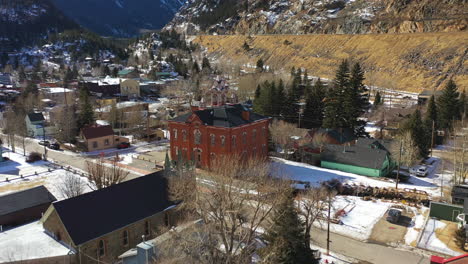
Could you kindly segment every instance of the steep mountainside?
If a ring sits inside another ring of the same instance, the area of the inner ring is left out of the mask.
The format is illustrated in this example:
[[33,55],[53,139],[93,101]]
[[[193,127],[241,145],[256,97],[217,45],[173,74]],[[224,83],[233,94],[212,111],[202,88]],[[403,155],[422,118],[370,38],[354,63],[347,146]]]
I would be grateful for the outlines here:
[[294,1],[282,0],[189,0],[166,27],[166,29],[174,29],[187,34],[209,33],[226,34],[302,34],[313,33],[336,34],[389,33],[442,32],[467,30],[468,18],[468,0],[309,0]]
[[48,0],[0,0],[0,51],[11,51],[25,45],[34,44],[40,39],[47,37],[48,34],[62,31],[68,29],[75,29],[80,27],[69,19]]
[[248,36],[244,35],[226,36],[197,36],[193,41],[201,46],[213,60],[233,68],[246,69],[255,65],[257,60],[261,58],[265,61],[265,65],[274,70],[283,70],[288,72],[293,67],[301,67],[308,70],[309,75],[332,79],[338,64],[344,59],[360,62],[366,71],[367,84],[383,87],[408,91],[418,92],[426,88],[440,89],[446,80],[453,78],[461,89],[468,87],[468,32],[451,32],[444,33],[385,34],[351,35],[268,35]]
[[160,29],[170,20],[183,4],[183,0],[53,0],[61,10],[81,25],[101,35],[123,37],[135,36],[142,29]]

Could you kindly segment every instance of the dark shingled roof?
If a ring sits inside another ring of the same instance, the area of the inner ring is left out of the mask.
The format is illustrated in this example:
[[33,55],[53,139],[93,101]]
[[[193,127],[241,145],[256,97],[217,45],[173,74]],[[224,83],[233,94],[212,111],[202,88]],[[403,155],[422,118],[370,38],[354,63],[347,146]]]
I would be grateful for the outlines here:
[[[268,117],[258,114],[252,112],[240,104],[236,104],[234,105],[227,105],[219,107],[200,110],[194,111],[194,112],[204,124],[209,126],[224,127],[235,127],[251,123],[260,120],[267,119]],[[189,113],[175,118],[170,121],[176,122],[186,122],[193,113]],[[242,117],[242,111],[249,111],[249,120],[244,120]]]
[[362,167],[374,169],[381,169],[382,165],[385,160],[388,153],[387,151],[379,149],[374,149],[369,147],[355,146],[349,146],[327,145],[324,150],[321,154],[321,159],[324,161],[332,162]]
[[131,180],[99,190],[61,201],[52,203],[75,245],[79,245],[91,240],[97,238],[138,221],[163,211],[174,204],[168,199],[167,183],[162,172],[157,172],[142,177]]
[[30,121],[31,122],[44,121],[45,119],[42,113],[32,113],[28,114],[28,117]]
[[356,146],[367,147],[371,148],[372,147],[376,147],[383,150],[389,151],[390,149],[390,147],[391,141],[387,140],[382,140],[370,138],[359,138],[356,142]]
[[111,126],[109,125],[105,126],[92,126],[83,128],[82,131],[83,136],[87,139],[91,139],[103,137],[112,135],[115,133],[114,132]]
[[0,197],[0,215],[6,215],[18,211],[36,206],[54,202],[57,199],[42,185],[37,187],[5,195]]

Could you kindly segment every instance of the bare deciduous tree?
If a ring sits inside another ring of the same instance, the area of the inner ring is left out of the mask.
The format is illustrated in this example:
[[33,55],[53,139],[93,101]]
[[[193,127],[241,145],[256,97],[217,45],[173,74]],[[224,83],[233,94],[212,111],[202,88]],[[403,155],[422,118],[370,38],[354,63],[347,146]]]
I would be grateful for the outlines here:
[[[190,172],[183,165],[180,172],[175,172],[169,176],[171,193],[174,199],[184,201],[180,208],[192,213],[197,218],[201,218],[204,223],[198,232],[204,236],[193,237],[199,241],[191,241],[186,246],[186,252],[198,263],[250,263],[252,255],[256,248],[256,239],[263,226],[267,224],[273,209],[288,188],[286,182],[270,178],[269,173],[269,163],[253,159],[243,162],[239,162],[240,158],[230,157],[219,157],[213,162],[212,171],[202,173]],[[204,252],[198,249],[205,248]]]
[[75,197],[80,195],[84,193],[85,189],[85,185],[84,180],[81,179],[80,176],[71,174],[72,173],[67,172],[67,173],[61,180],[57,185],[56,187],[62,196],[62,197],[67,198],[66,199]]
[[[270,131],[272,140],[275,145],[280,148],[286,153],[293,147],[295,142],[302,145],[301,141],[305,141],[304,138],[308,130],[299,128],[294,124],[290,123],[280,120],[274,120],[271,124],[269,129]],[[294,139],[298,137],[300,139]]]
[[415,143],[410,131],[404,131],[396,137],[396,139],[391,147],[391,152],[394,159],[398,162],[400,150],[400,143],[401,145],[401,155],[400,166],[404,166],[408,167],[413,166],[416,162],[418,158],[419,154],[418,153],[418,149]]
[[105,163],[104,158],[100,158],[95,162],[87,161],[87,166],[88,178],[90,182],[89,187],[94,190],[96,190],[108,187],[122,182],[128,175],[130,173],[117,165],[117,161],[111,161],[110,167],[106,166]]
[[329,192],[324,188],[314,188],[312,189],[306,190],[298,201],[297,204],[299,208],[299,214],[303,219],[305,228],[304,237],[304,241],[310,248],[311,232],[312,228],[315,222],[319,221],[326,218],[325,210],[328,205],[329,197]]

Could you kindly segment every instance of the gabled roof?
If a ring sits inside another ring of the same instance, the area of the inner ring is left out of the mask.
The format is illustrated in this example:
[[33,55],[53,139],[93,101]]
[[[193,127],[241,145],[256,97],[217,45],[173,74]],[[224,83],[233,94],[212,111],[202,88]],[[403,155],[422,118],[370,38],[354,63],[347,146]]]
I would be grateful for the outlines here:
[[313,138],[317,135],[326,135],[333,139],[337,142],[341,144],[345,143],[350,142],[356,139],[352,130],[352,129],[347,128],[339,129],[319,128],[317,129],[312,129],[308,132],[309,138]]
[[42,113],[30,113],[29,115],[28,113],[28,117],[31,123],[32,122],[44,121],[45,119]]
[[42,185],[37,187],[5,195],[0,197],[0,215],[4,215],[8,214],[25,209],[49,203],[56,201],[56,198]]
[[321,159],[324,161],[350,165],[355,166],[374,169],[381,169],[382,165],[386,158],[388,154],[388,152],[384,150],[358,146],[349,146],[327,145],[324,150],[321,154]]
[[103,137],[108,136],[110,136],[114,134],[114,132],[111,126],[109,125],[105,126],[91,126],[83,128],[82,131],[83,136],[87,139],[91,139]]
[[374,147],[384,150],[389,151],[390,147],[391,141],[387,140],[382,140],[370,138],[359,138],[356,142],[356,146],[367,147],[369,148]]
[[[235,127],[251,123],[256,121],[268,119],[268,117],[254,113],[249,110],[240,104],[236,104],[234,105],[227,105],[219,107],[195,111],[191,113],[180,116],[173,119],[170,121],[177,122],[187,122],[190,117],[194,114],[206,125],[210,126],[221,127]],[[247,120],[243,119],[242,114],[245,110],[249,112],[249,119]]]
[[79,245],[102,236],[160,212],[161,212],[175,204],[168,199],[167,183],[163,172],[157,172],[131,180],[99,190],[81,195],[73,198],[53,203],[53,205],[75,245]]

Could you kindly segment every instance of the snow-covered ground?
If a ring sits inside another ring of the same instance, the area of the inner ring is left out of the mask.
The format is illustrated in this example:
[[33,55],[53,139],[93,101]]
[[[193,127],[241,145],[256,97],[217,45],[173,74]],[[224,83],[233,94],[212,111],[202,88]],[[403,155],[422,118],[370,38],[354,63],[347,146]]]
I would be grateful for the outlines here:
[[[336,196],[333,202],[331,210],[331,219],[340,211],[344,211],[344,215],[340,217],[336,217],[340,220],[339,224],[332,223],[330,227],[331,232],[336,233],[356,239],[364,241],[370,237],[373,227],[393,204],[387,202],[383,202],[379,200],[373,201],[363,201],[360,197],[348,196]],[[318,227],[322,227],[327,223],[324,221],[314,224]]]
[[[67,177],[78,177],[82,180],[83,188],[83,192],[87,192],[91,191],[87,178],[81,176],[72,172],[73,171],[80,171],[73,168],[72,167],[70,172],[65,169],[56,169],[47,165],[51,164],[45,161],[40,161],[32,163],[25,163],[25,157],[17,153],[9,152],[5,153],[9,149],[4,149],[4,157],[9,157],[10,161],[0,163],[0,196],[38,186],[43,185],[59,200],[65,199],[60,189]],[[20,175],[26,176],[20,179]],[[5,182],[6,178],[8,178],[9,182]]]
[[[352,184],[352,183],[375,187],[395,187],[395,182],[391,179],[385,180],[344,172],[319,167],[307,164],[277,158],[273,158],[272,165],[272,170],[276,176],[290,179],[298,181],[310,182],[311,186],[320,186],[322,182],[328,181],[332,179],[337,179],[344,183]],[[428,165],[429,174],[426,178],[421,178],[412,176],[408,183],[400,183],[398,188],[406,188],[422,190],[433,196],[440,196],[440,190],[439,186],[440,182],[440,174],[436,173],[439,160],[434,158],[436,160],[432,165]]]
[[318,247],[314,245],[310,245],[313,250],[319,250],[321,253],[321,259],[319,263],[320,264],[348,264],[355,263],[355,260],[351,259],[351,258],[338,254],[334,252],[330,252],[330,255],[326,255],[326,249]]
[[9,230],[0,233],[0,263],[15,261],[19,261],[49,257],[62,256],[69,254],[70,250],[66,247],[45,233],[42,223],[37,221]]
[[425,220],[425,216],[426,212],[430,209],[424,207],[422,208],[420,213],[416,208],[412,207],[410,207],[415,215],[412,220],[412,225],[409,227],[407,232],[405,236],[405,244],[411,246],[411,244],[417,240],[419,234],[424,226]]
[[433,219],[429,219],[423,232],[421,239],[418,244],[418,247],[423,248],[437,252],[438,252],[452,256],[457,256],[462,253],[455,251],[451,249],[445,244],[437,238],[435,231],[438,229],[443,228],[447,225],[439,220]]

